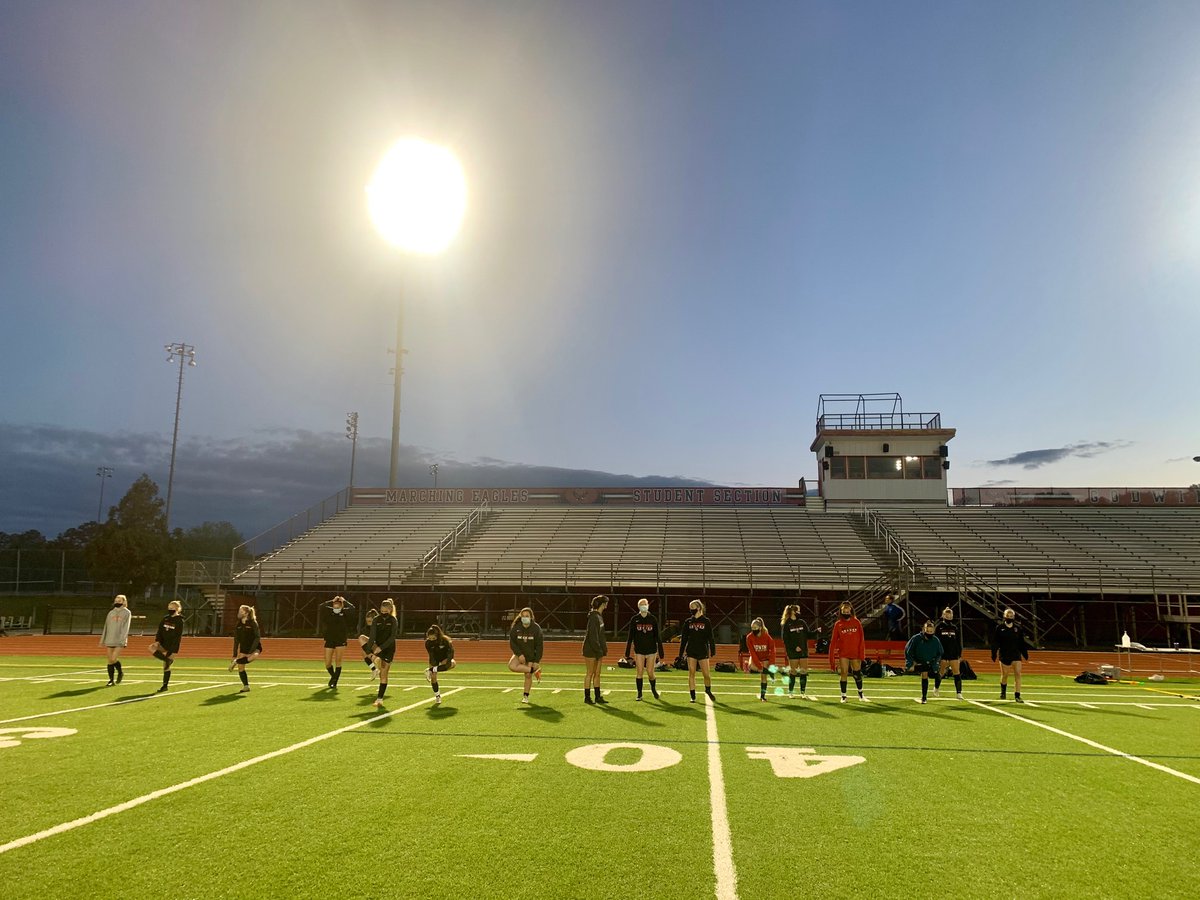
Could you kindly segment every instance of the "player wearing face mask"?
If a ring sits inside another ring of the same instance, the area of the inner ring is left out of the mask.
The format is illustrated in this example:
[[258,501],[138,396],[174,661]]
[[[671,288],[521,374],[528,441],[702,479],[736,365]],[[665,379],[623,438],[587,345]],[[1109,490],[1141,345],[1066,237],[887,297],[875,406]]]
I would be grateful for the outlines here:
[[863,693],[861,668],[865,655],[865,638],[862,623],[853,613],[851,605],[844,601],[839,608],[839,618],[834,624],[830,635],[829,654],[831,668],[839,673],[841,702],[846,703],[847,674],[853,674],[860,701],[868,702]]
[[540,664],[543,652],[543,636],[542,629],[534,620],[532,608],[521,609],[510,631],[510,648],[513,654],[508,664],[510,671],[525,674],[522,703],[528,704],[531,687],[534,678],[541,682],[542,668]]
[[1015,622],[1015,611],[1007,608],[1003,614],[1003,618],[993,633],[991,643],[991,657],[994,663],[998,658],[1001,666],[1001,688],[1000,699],[1006,699],[1008,678],[1011,673],[1015,675],[1014,700],[1018,703],[1024,703],[1021,697],[1022,675],[1022,661],[1029,659],[1028,646],[1023,632]]
[[114,596],[113,606],[106,616],[100,643],[106,649],[107,661],[108,686],[113,686],[115,677],[115,683],[120,683],[123,678],[123,670],[119,658],[121,652],[127,645],[132,612],[128,608],[126,595]]
[[636,700],[641,701],[643,696],[643,670],[647,671],[652,693],[655,699],[661,699],[656,689],[655,664],[656,659],[666,659],[657,619],[649,613],[649,601],[642,597],[638,602],[638,611],[630,621],[627,628],[627,642],[624,655],[627,659],[633,652],[635,663],[635,681],[637,692]]
[[695,679],[697,668],[701,671],[705,692],[711,701],[716,701],[711,688],[711,657],[715,656],[716,650],[714,631],[712,624],[706,616],[703,602],[696,598],[689,605],[692,615],[680,625],[681,655],[685,657],[688,670],[690,700],[694,703],[696,699],[695,686]]
[[163,663],[163,682],[158,692],[167,691],[171,676],[171,667],[179,650],[184,627],[184,619],[182,615],[182,603],[178,600],[172,600],[168,605],[167,613],[159,624],[154,641],[150,647],[152,655]]
[[947,606],[935,627],[935,633],[942,645],[944,654],[935,681],[934,697],[940,696],[940,685],[947,670],[952,673],[957,699],[963,700],[961,670],[962,642],[958,626],[955,622],[953,610]]
[[451,639],[438,624],[433,624],[427,630],[425,640],[425,647],[428,655],[429,665],[425,671],[426,678],[431,684],[435,699],[435,705],[442,703],[438,678],[438,673],[448,671],[456,666],[453,643]]
[[774,666],[776,655],[774,640],[770,635],[763,619],[755,618],[751,625],[751,630],[746,636],[746,644],[749,657],[749,672],[760,674],[760,701],[765,703],[768,675],[773,680],[775,676],[771,670]]
[[800,606],[793,604],[784,609],[781,619],[781,635],[784,645],[789,677],[788,697],[792,697],[798,676],[800,681],[800,698],[814,700],[818,698],[807,694],[808,664],[808,644],[810,637],[807,624],[800,616]]
[[921,704],[927,703],[929,674],[940,672],[943,655],[942,644],[934,632],[935,626],[932,620],[927,620],[919,633],[913,636],[906,645],[905,652],[906,669],[921,674]]
[[328,688],[336,688],[340,679],[344,654],[350,632],[356,624],[355,607],[339,594],[320,608],[320,626],[324,644],[325,667],[329,675]]

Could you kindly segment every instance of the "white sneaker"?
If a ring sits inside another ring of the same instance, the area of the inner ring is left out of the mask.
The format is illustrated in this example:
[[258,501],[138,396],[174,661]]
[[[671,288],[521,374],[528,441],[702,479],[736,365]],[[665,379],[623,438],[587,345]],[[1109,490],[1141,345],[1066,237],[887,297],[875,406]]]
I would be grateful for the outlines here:
[[919,702],[921,705],[925,705],[927,702],[926,698],[921,698]]
[[[790,692],[787,695],[788,699],[794,699],[794,694]],[[803,699],[803,695],[801,695],[801,699]]]
[[965,699],[964,698],[962,693],[958,692],[957,694],[956,692],[956,699],[961,700]]
[[440,705],[442,702],[442,698],[439,692],[438,694],[435,694],[434,701],[434,705]]
[[844,704],[845,703],[847,702],[847,698],[846,695],[841,695],[840,702]]
[[381,698],[377,698],[372,705],[377,708],[383,707],[383,701]]
[[860,702],[871,702],[869,699],[864,696],[860,694],[859,697]]
[[934,699],[935,698],[940,698],[940,688],[935,688],[933,692]]
[[430,667],[424,670],[424,674],[427,682],[432,682],[432,668]]
[[371,668],[371,678],[374,682],[379,680],[379,672],[377,668]]
[[525,704],[529,704],[530,702],[529,698],[527,695],[523,695],[521,703]]

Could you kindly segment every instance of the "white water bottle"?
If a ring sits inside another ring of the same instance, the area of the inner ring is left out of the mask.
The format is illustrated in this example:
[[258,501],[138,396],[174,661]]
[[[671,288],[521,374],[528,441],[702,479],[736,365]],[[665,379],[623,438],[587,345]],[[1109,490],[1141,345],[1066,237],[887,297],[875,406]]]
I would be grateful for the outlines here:
[[1127,631],[1125,631],[1122,637],[1121,644],[1122,648],[1131,648],[1131,640],[1129,635]]

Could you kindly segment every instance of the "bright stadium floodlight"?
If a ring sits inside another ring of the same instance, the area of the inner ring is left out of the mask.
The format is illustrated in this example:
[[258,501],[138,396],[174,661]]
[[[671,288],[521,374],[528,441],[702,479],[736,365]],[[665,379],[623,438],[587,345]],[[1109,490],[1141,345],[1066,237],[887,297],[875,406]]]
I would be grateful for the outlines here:
[[407,252],[426,254],[439,253],[447,247],[460,228],[466,207],[466,182],[462,169],[453,153],[445,148],[420,139],[406,138],[393,145],[380,162],[366,188],[369,212],[376,229],[392,245]]
[[[463,170],[453,153],[448,149],[418,138],[405,138],[394,144],[382,158],[366,187],[368,210],[375,228],[388,243],[407,253],[430,255],[439,253],[447,247],[460,229],[466,208],[467,190]],[[389,488],[396,488],[399,451],[399,423],[403,353],[403,303],[398,308],[395,354],[393,410]]]

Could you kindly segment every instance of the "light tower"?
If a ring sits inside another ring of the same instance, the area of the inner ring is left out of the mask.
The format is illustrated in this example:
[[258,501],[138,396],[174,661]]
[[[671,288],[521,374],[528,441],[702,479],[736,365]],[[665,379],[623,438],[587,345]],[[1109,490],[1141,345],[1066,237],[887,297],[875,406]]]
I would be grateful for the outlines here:
[[196,366],[195,357],[195,347],[182,342],[163,345],[168,354],[166,362],[171,363],[178,362],[179,366],[173,437],[168,480],[167,495],[165,509],[165,529],[169,532],[169,528],[173,490],[173,482],[178,438],[182,385],[185,365],[192,367]]
[[[451,150],[420,139],[406,138],[393,145],[383,157],[366,188],[369,214],[378,232],[388,243],[409,254],[434,255],[444,251],[461,227],[466,205],[466,181],[461,167]],[[403,353],[403,302],[398,305],[394,376],[393,411],[389,488],[396,488],[399,451],[399,425]]]
[[113,474],[113,467],[103,466],[97,468],[96,474],[100,481],[100,489],[98,507],[98,511],[96,520],[99,524],[102,515],[105,480],[111,478]]

